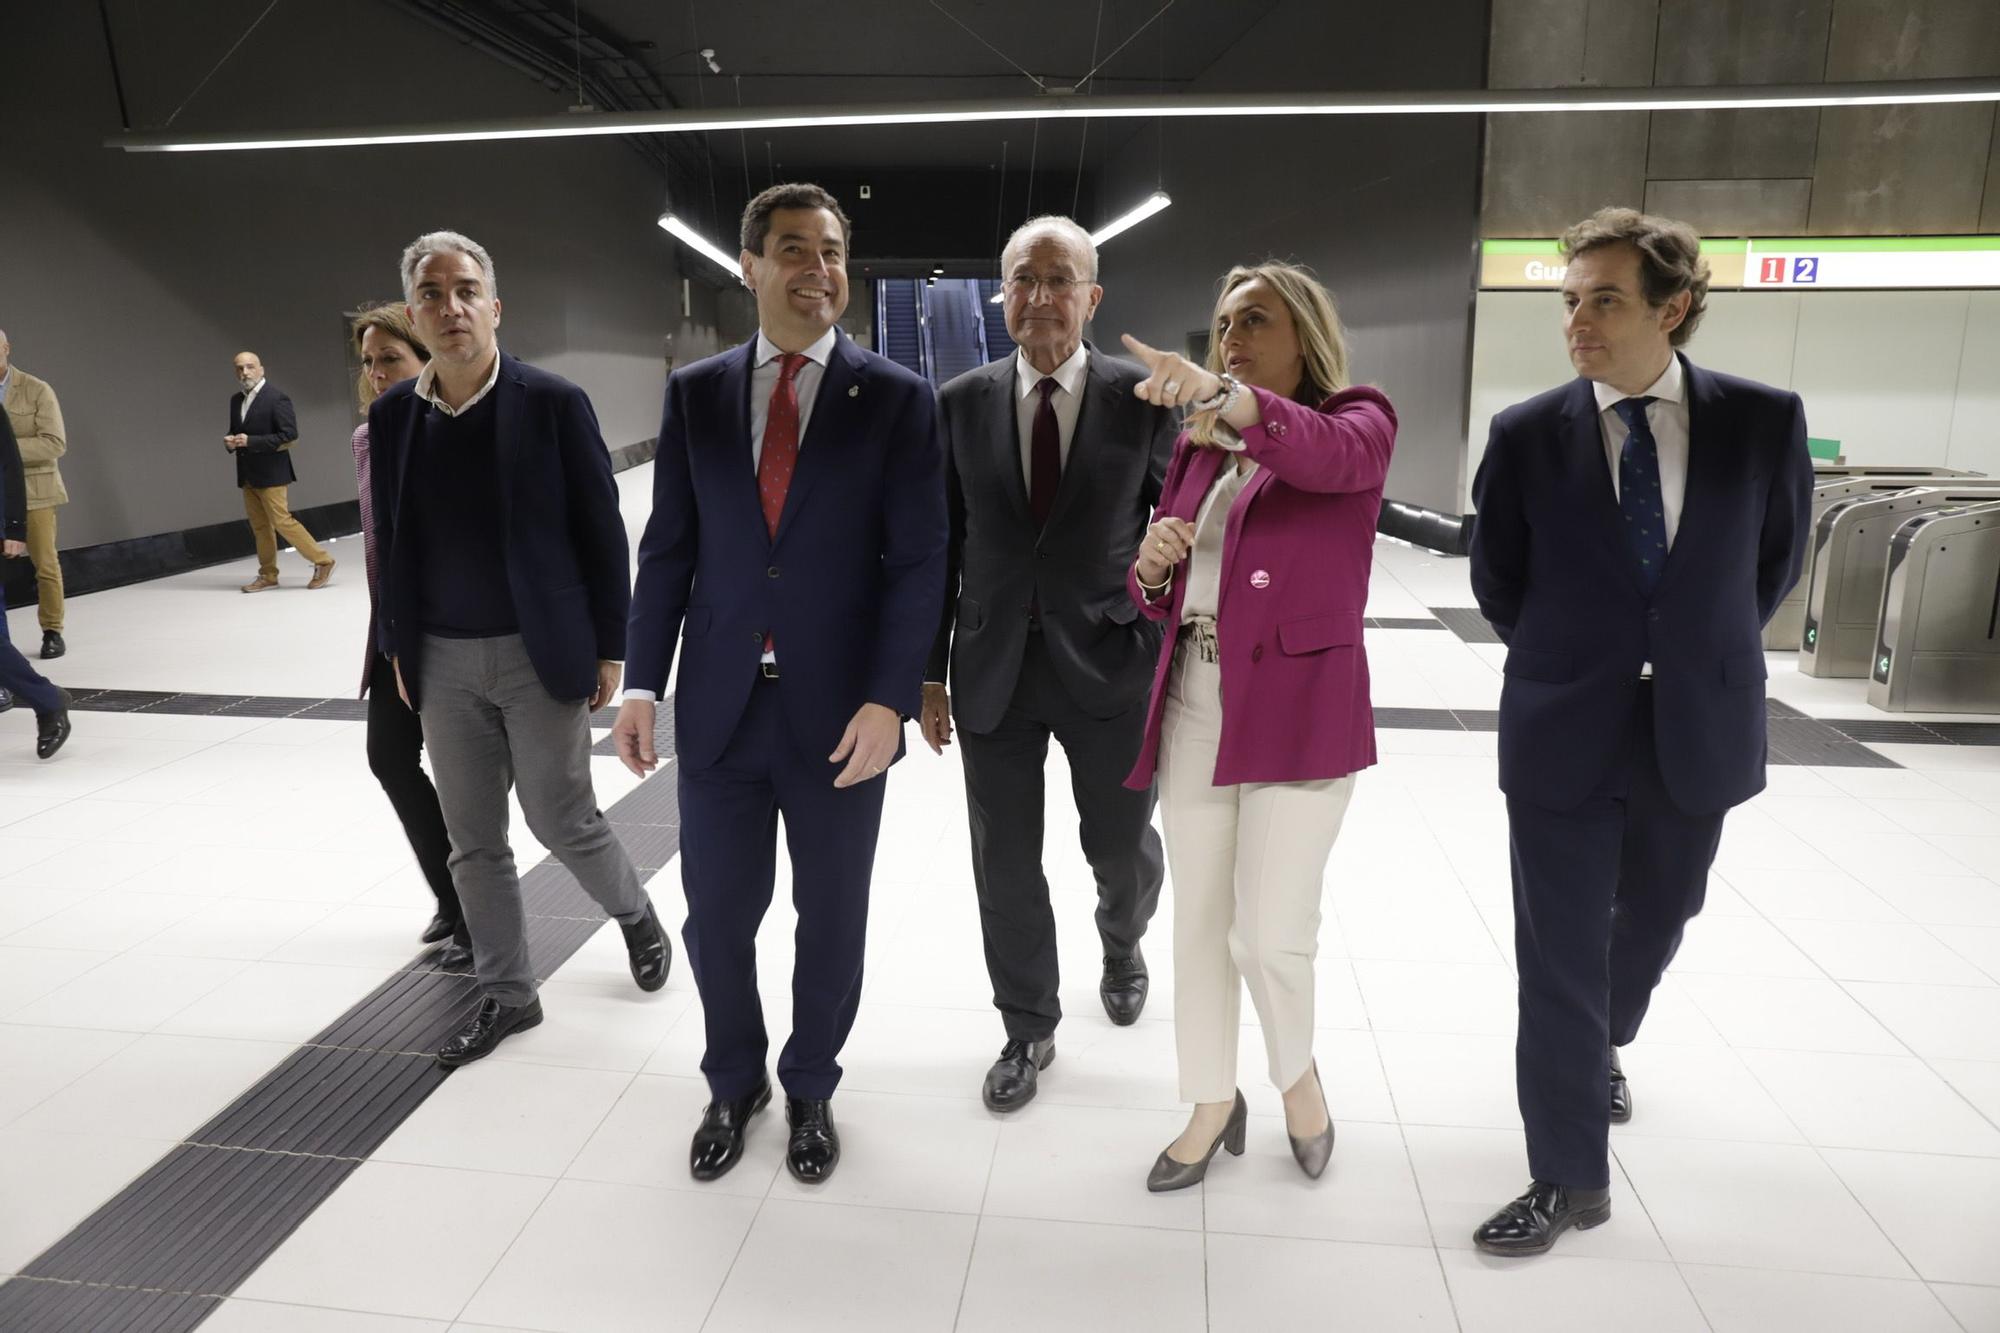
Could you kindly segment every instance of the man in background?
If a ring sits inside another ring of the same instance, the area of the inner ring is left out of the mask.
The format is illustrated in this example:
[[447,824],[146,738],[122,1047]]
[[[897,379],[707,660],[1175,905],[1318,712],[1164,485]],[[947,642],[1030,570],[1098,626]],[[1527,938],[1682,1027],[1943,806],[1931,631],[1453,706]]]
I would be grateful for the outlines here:
[[245,508],[255,538],[259,565],[258,577],[240,590],[248,594],[278,587],[277,540],[281,535],[315,568],[307,589],[319,589],[327,585],[335,564],[288,508],[288,487],[297,477],[288,451],[298,436],[294,407],[284,391],[268,382],[260,357],[246,350],[234,357],[234,369],[240,388],[230,401],[230,432],[223,440],[236,461],[237,483],[243,492]]
[[42,636],[39,655],[45,660],[61,657],[67,649],[63,635],[65,610],[62,573],[58,557],[56,510],[69,499],[56,461],[67,451],[64,425],[56,395],[46,382],[12,364],[9,336],[0,330],[0,400],[18,446],[22,462],[26,513],[25,550],[36,571],[39,620]]

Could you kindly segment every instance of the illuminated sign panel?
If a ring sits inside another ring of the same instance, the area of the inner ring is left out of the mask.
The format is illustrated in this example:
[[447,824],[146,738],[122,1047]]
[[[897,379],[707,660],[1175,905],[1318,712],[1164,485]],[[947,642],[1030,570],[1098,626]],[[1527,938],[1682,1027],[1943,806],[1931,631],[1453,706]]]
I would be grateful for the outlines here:
[[[1940,289],[2000,288],[2000,236],[1943,237],[1703,239],[1703,253],[1711,265],[1713,289]],[[1482,242],[1480,286],[1485,289],[1559,289],[1566,267],[1555,241],[1502,239]]]

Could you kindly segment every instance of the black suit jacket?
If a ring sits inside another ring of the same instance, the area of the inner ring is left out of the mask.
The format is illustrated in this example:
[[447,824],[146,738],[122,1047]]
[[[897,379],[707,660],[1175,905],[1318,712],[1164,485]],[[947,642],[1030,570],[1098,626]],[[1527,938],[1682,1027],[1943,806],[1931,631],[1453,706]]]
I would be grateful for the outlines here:
[[298,437],[295,409],[288,396],[267,379],[251,404],[246,419],[241,390],[230,398],[228,434],[246,434],[249,442],[234,452],[238,486],[260,488],[287,485],[297,479],[288,450]]
[[[16,437],[4,412],[0,412],[0,540],[26,541],[26,504],[24,466]],[[5,607],[0,605],[0,617],[5,615]]]
[[[503,510],[505,569],[524,645],[542,684],[556,700],[585,699],[595,690],[598,660],[623,661],[630,596],[628,546],[610,459],[589,399],[580,387],[503,353],[493,394]],[[414,379],[389,388],[370,408],[371,483],[379,569],[377,637],[383,654],[399,658],[404,685],[419,708],[422,641],[414,541],[398,539],[428,506],[450,498],[405,489],[410,452],[419,445],[428,403],[414,395]]]
[[1174,413],[1137,400],[1132,389],[1146,377],[1141,367],[1089,348],[1079,413],[1062,479],[1045,530],[1035,528],[1022,466],[1016,399],[1016,356],[1010,356],[960,375],[939,391],[950,527],[945,603],[925,679],[951,683],[957,725],[974,732],[988,732],[1000,723],[1018,680],[1032,603],[1038,601],[1041,631],[1058,675],[1076,705],[1094,716],[1110,718],[1143,701],[1149,689],[1162,631],[1138,614],[1126,590],[1126,576],[1157,500],[1178,427]]
[[1582,378],[1497,414],[1474,485],[1476,516],[1470,554],[1472,588],[1482,611],[1508,646],[1499,721],[1500,785],[1510,795],[1552,810],[1573,809],[1594,791],[1623,753],[1642,663],[1654,664],[1653,717],[1660,773],[1674,802],[1689,813],[1715,813],[1748,799],[1765,785],[1766,717],[1761,629],[1798,577],[1807,540],[1812,476],[1802,403],[1792,392],[1701,369],[1683,359],[1689,416],[1689,466],[1681,520],[1663,573],[1651,598],[1642,593],[1611,481],[1592,385]]

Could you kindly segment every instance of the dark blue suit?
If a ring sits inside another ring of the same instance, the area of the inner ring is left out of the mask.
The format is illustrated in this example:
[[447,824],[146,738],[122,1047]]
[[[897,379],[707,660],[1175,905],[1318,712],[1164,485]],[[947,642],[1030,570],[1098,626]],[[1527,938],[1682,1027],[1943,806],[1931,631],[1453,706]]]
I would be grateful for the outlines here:
[[1795,394],[1696,367],[1682,358],[1690,437],[1682,519],[1656,588],[1648,597],[1627,543],[1591,384],[1582,378],[1497,414],[1474,486],[1473,595],[1508,648],[1500,712],[1500,784],[1509,801],[1520,989],[1517,1077],[1533,1177],[1582,1189],[1607,1184],[1608,1048],[1631,1042],[1688,921],[1700,908],[1724,813],[1764,788],[1766,744],[1762,627],[1798,576],[1806,542],[1812,477],[1802,404]]
[[[837,1059],[858,1005],[869,885],[886,777],[836,790],[830,756],[859,707],[873,701],[907,717],[918,713],[925,664],[942,605],[947,526],[934,398],[925,380],[839,336],[816,393],[774,540],[762,515],[752,454],[750,397],[755,341],[677,372],[668,383],[655,470],[654,506],[642,543],[630,624],[627,684],[663,694],[678,637],[680,661],[674,696],[683,882],[690,910],[683,936],[705,1007],[707,1050],[702,1066],[717,1099],[746,1096],[763,1078],[767,1041],[756,984],[755,935],[773,892],[778,818],[785,819],[799,919],[792,1033],[777,1068],[792,1097],[829,1098],[840,1077]],[[781,678],[766,681],[758,666],[766,632],[773,637]]]
[[[574,383],[503,354],[493,394],[504,525],[505,571],[523,644],[543,686],[559,701],[586,699],[596,690],[598,661],[623,661],[630,596],[628,546],[609,458],[589,397]],[[369,409],[373,513],[381,561],[377,630],[380,651],[400,660],[402,680],[418,708],[422,638],[414,541],[396,539],[409,503],[403,489],[428,405],[414,394],[414,380],[388,389]]]

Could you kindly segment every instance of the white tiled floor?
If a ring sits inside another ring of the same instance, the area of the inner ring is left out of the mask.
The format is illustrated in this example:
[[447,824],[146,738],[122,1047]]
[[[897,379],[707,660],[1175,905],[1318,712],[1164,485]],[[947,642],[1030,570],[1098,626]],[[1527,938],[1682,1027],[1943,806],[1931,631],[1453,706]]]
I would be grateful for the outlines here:
[[[1067,967],[1060,1055],[1036,1104],[1003,1121],[978,1105],[979,1080],[1002,1040],[983,973],[957,762],[919,751],[891,778],[870,933],[869,976],[838,1102],[846,1156],[831,1184],[809,1192],[781,1170],[779,1116],[760,1121],[737,1171],[706,1188],[686,1176],[686,1140],[701,1108],[701,1012],[682,963],[661,995],[633,991],[615,932],[600,931],[544,991],[550,1021],[449,1080],[211,1319],[208,1328],[336,1333],[438,1330],[1090,1329],[1427,1329],[2000,1330],[2000,749],[1884,746],[1905,770],[1773,768],[1771,790],[1731,818],[1704,912],[1627,1058],[1638,1113],[1614,1134],[1614,1220],[1537,1261],[1504,1265],[1470,1249],[1469,1229],[1525,1181],[1512,1081],[1511,911],[1491,734],[1385,730],[1332,860],[1321,949],[1318,1057],[1340,1131],[1332,1169],[1314,1186],[1292,1167],[1255,1028],[1245,1030],[1240,1073],[1254,1113],[1247,1156],[1221,1160],[1206,1188],[1157,1198],[1142,1189],[1146,1166],[1177,1127],[1166,902],[1150,951],[1155,997],[1136,1028],[1112,1029],[1097,1006],[1088,881],[1054,761],[1048,853]],[[79,713],[72,746],[50,765],[28,758],[22,718],[0,718],[0,1273],[14,1272],[413,952],[428,901],[350,723]],[[64,684],[323,697],[352,689],[366,614],[358,546],[342,542],[336,585],[308,598],[294,570],[276,596],[240,597],[241,565],[75,600]],[[1369,631],[1379,706],[1494,708],[1500,653],[1438,631]],[[1464,564],[1382,543],[1370,611],[1388,617],[1469,604]],[[1774,654],[1772,692],[1819,716],[1868,716],[1853,682],[1807,681]],[[767,1008],[782,1021],[793,921],[781,895],[762,939]],[[594,761],[604,804],[634,785],[610,760]],[[643,518],[647,471],[621,477],[629,519]],[[672,868],[656,885],[672,926],[681,914]]]

